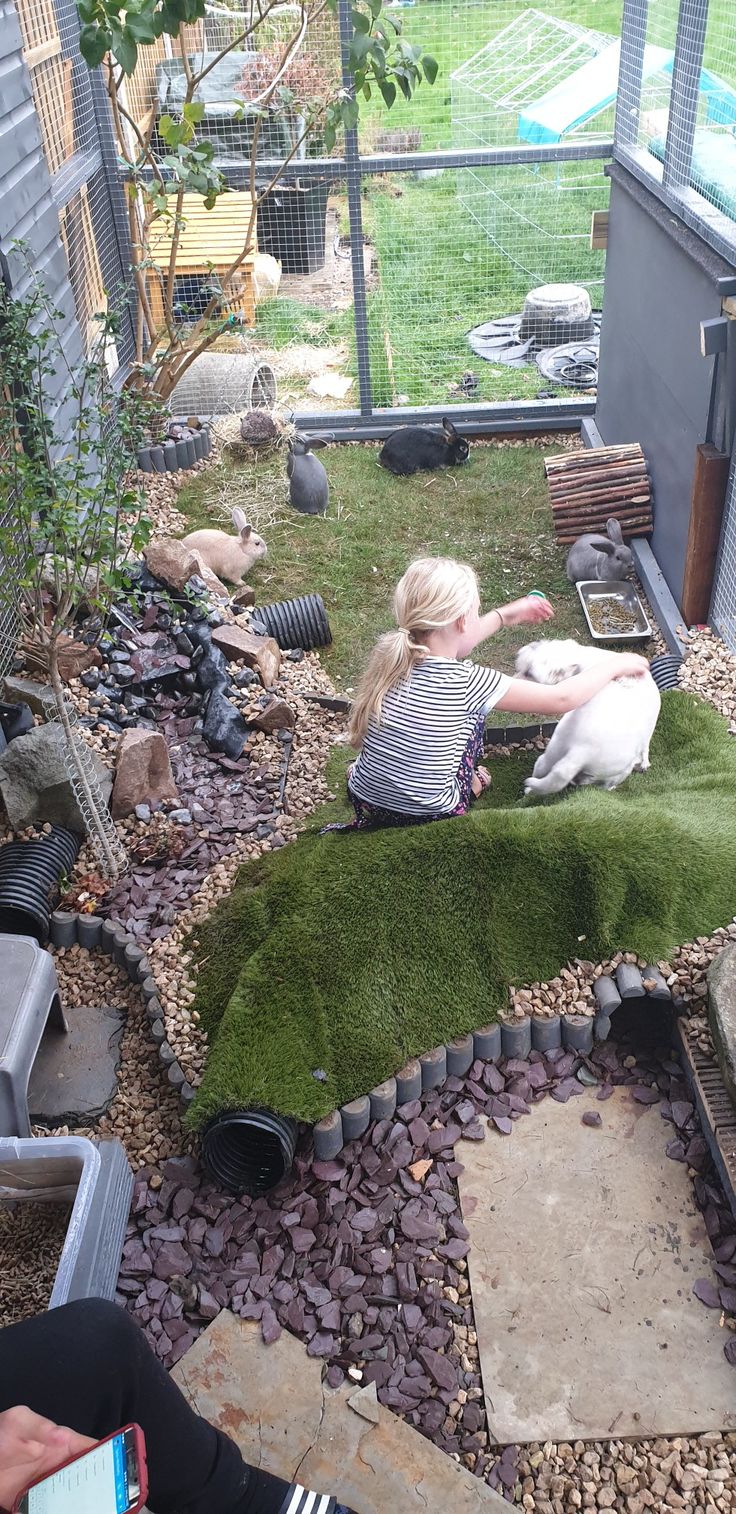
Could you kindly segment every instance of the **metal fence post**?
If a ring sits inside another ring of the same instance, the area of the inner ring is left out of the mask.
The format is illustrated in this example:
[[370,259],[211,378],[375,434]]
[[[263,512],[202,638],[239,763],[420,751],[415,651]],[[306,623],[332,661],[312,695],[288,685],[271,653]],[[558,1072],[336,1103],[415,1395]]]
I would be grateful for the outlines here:
[[648,0],[624,0],[621,36],[619,74],[614,133],[614,147],[636,143],[638,136],[644,61],[648,20]]
[[698,104],[699,88],[707,25],[709,0],[681,0],[679,11],[673,67],[670,99],[677,102],[677,109],[670,107],[664,157],[663,186],[668,189],[689,184]]
[[[368,319],[364,263],[361,194],[361,170],[357,128],[347,128],[345,132],[345,153],[346,183],[349,217],[357,365],[361,416],[370,417],[373,411],[368,330]],[[354,91],[352,78],[348,66],[348,53],[352,32],[351,9],[350,0],[339,0],[338,6],[342,61],[343,87],[352,95]]]

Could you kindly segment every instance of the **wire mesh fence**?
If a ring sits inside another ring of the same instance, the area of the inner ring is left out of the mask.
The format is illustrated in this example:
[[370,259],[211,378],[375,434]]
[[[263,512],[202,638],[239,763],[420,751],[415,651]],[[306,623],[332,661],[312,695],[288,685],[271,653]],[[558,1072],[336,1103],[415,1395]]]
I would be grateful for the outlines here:
[[630,19],[622,61],[621,92],[627,96],[627,116],[617,121],[618,149],[624,161],[660,192],[672,207],[717,250],[728,257],[736,254],[736,14],[729,0],[634,0],[626,0]]
[[735,454],[730,474],[727,498],[724,514],[719,555],[716,571],[713,598],[710,611],[710,618],[712,625],[730,649],[736,653],[736,458]]

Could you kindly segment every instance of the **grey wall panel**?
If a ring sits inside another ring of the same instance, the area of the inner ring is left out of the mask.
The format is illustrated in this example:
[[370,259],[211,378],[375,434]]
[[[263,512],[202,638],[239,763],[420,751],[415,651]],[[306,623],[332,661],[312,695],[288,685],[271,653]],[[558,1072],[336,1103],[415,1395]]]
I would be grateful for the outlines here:
[[642,445],[650,466],[655,494],[653,549],[673,595],[679,602],[684,572],[695,449],[706,438],[714,359],[704,359],[700,352],[700,321],[720,315],[722,292],[720,281],[734,271],[707,248],[701,258],[697,239],[638,184],[632,193],[621,168],[612,172],[612,183],[600,368],[596,422],[606,445],[637,441]]

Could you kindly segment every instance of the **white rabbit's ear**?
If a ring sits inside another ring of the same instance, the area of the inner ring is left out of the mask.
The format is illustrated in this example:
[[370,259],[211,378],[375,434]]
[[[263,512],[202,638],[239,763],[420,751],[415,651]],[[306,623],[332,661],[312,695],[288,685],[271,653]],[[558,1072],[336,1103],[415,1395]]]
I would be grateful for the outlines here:
[[240,508],[235,508],[232,512],[232,520],[235,527],[243,540],[247,540],[251,536],[252,527],[247,521],[245,514]]
[[620,524],[616,518],[610,518],[606,524],[606,529],[609,539],[618,545],[623,545],[623,538]]

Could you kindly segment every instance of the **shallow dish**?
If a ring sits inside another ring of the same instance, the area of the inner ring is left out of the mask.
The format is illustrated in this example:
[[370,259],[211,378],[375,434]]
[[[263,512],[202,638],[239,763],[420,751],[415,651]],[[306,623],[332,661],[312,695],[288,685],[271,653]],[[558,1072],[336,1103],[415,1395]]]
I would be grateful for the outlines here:
[[[629,642],[646,640],[653,634],[639,594],[633,584],[626,581],[579,581],[576,586],[590,635],[594,641],[617,642]],[[609,629],[604,630],[596,629],[596,625],[600,626],[602,615],[611,615],[610,624],[627,621],[632,629],[624,630]]]

